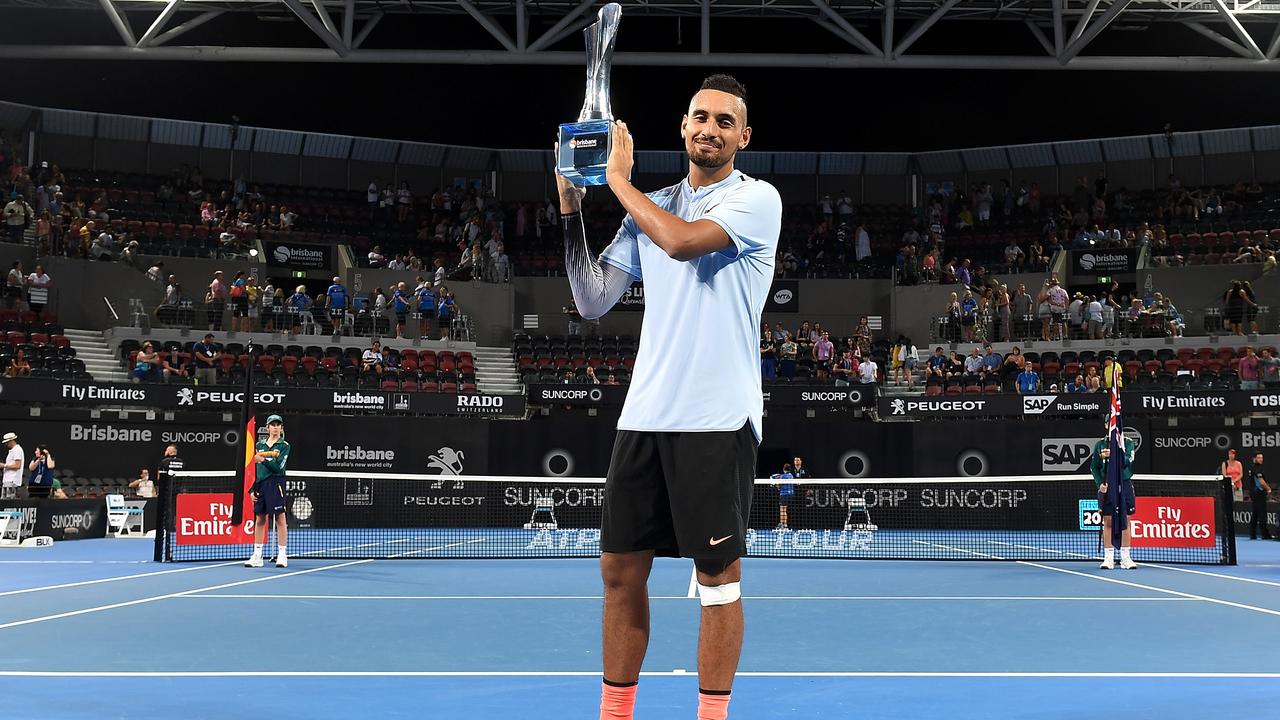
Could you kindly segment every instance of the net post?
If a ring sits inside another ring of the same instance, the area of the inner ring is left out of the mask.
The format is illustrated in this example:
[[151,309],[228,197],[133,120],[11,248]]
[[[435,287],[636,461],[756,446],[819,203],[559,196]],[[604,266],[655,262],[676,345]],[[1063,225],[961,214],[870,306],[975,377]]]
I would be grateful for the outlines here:
[[1236,537],[1234,515],[1234,492],[1232,482],[1229,478],[1224,476],[1220,480],[1220,501],[1224,509],[1220,516],[1224,529],[1224,542],[1225,560],[1227,565],[1237,565]]
[[163,479],[157,477],[158,496],[157,501],[155,536],[153,546],[153,562],[165,562],[165,544],[167,540],[168,508],[172,491],[173,480],[166,473]]

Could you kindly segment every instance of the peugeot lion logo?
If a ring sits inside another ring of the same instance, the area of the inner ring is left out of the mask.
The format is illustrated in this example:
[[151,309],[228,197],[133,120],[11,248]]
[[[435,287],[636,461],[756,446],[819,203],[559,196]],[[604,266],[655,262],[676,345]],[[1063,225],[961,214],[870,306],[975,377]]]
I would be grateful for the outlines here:
[[891,414],[896,415],[905,415],[905,401],[899,398],[893,400],[891,403]]
[[181,406],[186,405],[194,405],[194,396],[192,388],[182,388],[177,391],[178,404]]

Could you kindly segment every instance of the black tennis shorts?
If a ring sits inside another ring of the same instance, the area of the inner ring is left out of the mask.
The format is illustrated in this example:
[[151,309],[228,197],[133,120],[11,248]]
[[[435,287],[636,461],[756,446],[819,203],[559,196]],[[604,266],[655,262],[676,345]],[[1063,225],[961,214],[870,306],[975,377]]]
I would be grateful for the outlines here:
[[746,537],[755,471],[757,443],[749,423],[736,431],[694,432],[618,431],[606,482],[601,535],[602,552],[654,551],[658,556],[731,561],[746,554]]
[[[1127,516],[1135,513],[1136,509],[1136,502],[1135,491],[1131,480],[1126,480],[1121,482],[1121,495],[1126,511]],[[1109,499],[1110,493],[1100,493],[1098,495],[1098,503],[1104,517],[1109,517],[1115,512],[1115,506]]]

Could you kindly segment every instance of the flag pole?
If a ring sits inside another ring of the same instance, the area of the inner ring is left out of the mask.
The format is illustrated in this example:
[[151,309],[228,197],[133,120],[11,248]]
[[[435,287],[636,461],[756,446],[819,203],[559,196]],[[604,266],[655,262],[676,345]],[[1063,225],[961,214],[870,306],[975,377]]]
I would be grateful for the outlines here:
[[[241,471],[234,493],[232,520],[232,525],[238,527],[243,522],[245,497],[256,477],[256,467],[252,460],[256,439],[256,419],[254,414],[253,391],[252,386],[255,348],[251,337],[245,349],[249,362],[246,369],[239,424],[242,430],[240,442],[237,447],[236,467],[240,467]],[[240,363],[240,358],[236,358],[236,363]]]

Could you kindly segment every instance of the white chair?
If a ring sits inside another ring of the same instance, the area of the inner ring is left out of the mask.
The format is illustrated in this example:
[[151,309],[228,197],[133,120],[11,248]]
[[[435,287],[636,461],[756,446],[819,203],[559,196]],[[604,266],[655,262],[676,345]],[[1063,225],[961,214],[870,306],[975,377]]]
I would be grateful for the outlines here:
[[20,545],[22,540],[22,511],[15,509],[2,509],[0,513],[0,546],[9,546],[16,547]]
[[144,505],[132,505],[126,504],[123,494],[110,494],[105,496],[108,525],[108,530],[118,537],[126,535],[140,537],[144,535]]

